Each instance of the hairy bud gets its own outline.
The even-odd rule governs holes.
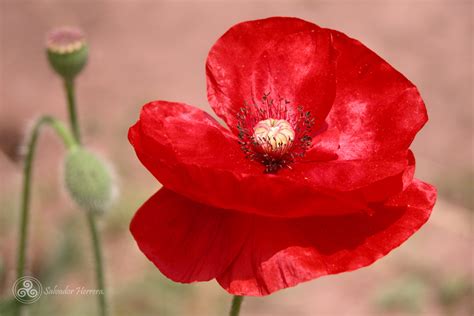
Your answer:
[[[65,163],[65,181],[66,187],[73,200],[82,208],[88,211],[98,213],[103,213],[112,202],[114,190],[114,185],[112,177],[106,164],[94,154],[82,148],[75,148],[68,153]]]

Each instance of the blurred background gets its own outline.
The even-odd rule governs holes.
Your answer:
[[[156,99],[180,101],[210,110],[206,97],[204,65],[208,50],[218,37],[236,22],[279,15],[296,16],[326,27],[337,29],[361,41],[381,56],[418,86],[428,108],[430,120],[412,145],[417,159],[417,177],[436,185],[439,190],[439,199],[430,221],[402,247],[371,266],[351,273],[325,277],[261,298],[246,298],[241,315],[473,315],[473,167],[473,3],[469,1],[408,0],[380,1],[147,1],[143,0],[92,1],[0,0],[0,89],[0,297],[9,296],[14,274],[22,164],[19,149],[28,127],[36,117],[48,113],[66,120],[65,98],[60,81],[48,67],[44,49],[45,33],[53,27],[75,24],[85,31],[90,47],[90,62],[77,81],[78,109],[85,143],[111,161],[115,167],[121,192],[120,198],[101,223],[113,315],[222,315],[227,313],[231,297],[214,282],[187,285],[175,284],[163,277],[139,251],[127,228],[135,210],[160,186],[138,161],[126,137],[128,128],[137,118],[140,108],[145,102]],[[94,287],[91,247],[85,218],[67,197],[62,187],[61,168],[64,152],[59,140],[46,128],[39,143],[33,183],[30,255],[29,269],[46,285]],[[96,298],[77,295],[45,296],[31,307],[35,315],[95,315]]]

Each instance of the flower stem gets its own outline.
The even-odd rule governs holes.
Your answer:
[[[95,266],[95,271],[98,289],[100,292],[98,296],[99,308],[100,315],[103,316],[107,315],[107,308],[105,292],[105,284],[104,279],[103,264],[101,247],[100,236],[98,232],[96,223],[93,212],[86,212],[90,231],[92,238],[92,243],[96,265]]]
[[[102,250],[100,238],[96,223],[95,216],[90,212],[86,212],[87,216],[88,224],[90,231],[95,261],[95,267],[96,283],[100,294],[98,295],[99,313],[102,316],[107,316],[107,307],[104,276],[104,270],[102,256]],[[81,144],[80,133],[80,128],[76,111],[75,92],[75,88],[73,79],[64,79],[65,87],[67,98],[70,125],[78,144]]]
[[[240,312],[241,305],[244,297],[242,296],[234,295],[233,298],[229,315],[232,316],[238,316]]]
[[[68,111],[69,115],[69,119],[74,136],[79,144],[81,143],[80,130],[77,115],[75,97],[75,88],[73,79],[65,79],[64,82],[65,89],[67,97]]]
[[[23,171],[23,180],[21,200],[21,208],[19,234],[19,241],[20,239],[17,255],[17,279],[23,277],[25,272],[26,252],[28,237],[29,210],[30,208],[31,182],[34,154],[35,156],[36,145],[40,130],[43,125],[48,125],[52,127],[56,133],[62,140],[66,148],[69,150],[78,145],[77,144],[74,138],[63,124],[55,118],[48,116],[43,116],[34,125],[27,144],[27,151]],[[16,310],[16,314],[19,316],[22,304],[17,304],[18,308]]]

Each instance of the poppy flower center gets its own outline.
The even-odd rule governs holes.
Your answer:
[[[259,162],[266,167],[264,173],[275,173],[282,168],[286,167],[291,168],[290,166],[294,161],[303,156],[311,143],[311,132],[314,122],[310,112],[305,112],[302,106],[293,106],[290,101],[283,99],[276,102],[266,94],[261,101],[254,104],[246,104],[241,109],[237,116],[238,122],[237,128],[239,132],[239,143],[247,158]]]
[[[254,132],[253,136],[256,141],[261,147],[265,152],[272,154],[277,152],[284,153],[290,148],[292,143],[294,139],[295,133],[293,129],[290,124],[286,120],[282,119],[276,119],[270,118],[265,120],[259,121],[254,128]]]

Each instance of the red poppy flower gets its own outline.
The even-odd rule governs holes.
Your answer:
[[[229,293],[243,295],[264,295],[320,276],[353,270],[369,265],[403,243],[427,221],[436,198],[435,187],[414,178],[414,157],[409,148],[415,135],[427,121],[425,106],[415,86],[385,61],[359,42],[337,31],[322,28],[300,19],[279,17],[241,23],[233,27],[221,37],[211,49],[206,64],[208,99],[215,112],[227,125],[228,129],[200,109],[181,103],[157,101],[144,105],[137,123],[129,129],[129,139],[142,163],[164,186],[140,208],[132,221],[130,229],[142,252],[170,279],[180,282],[207,281],[215,278]]]

